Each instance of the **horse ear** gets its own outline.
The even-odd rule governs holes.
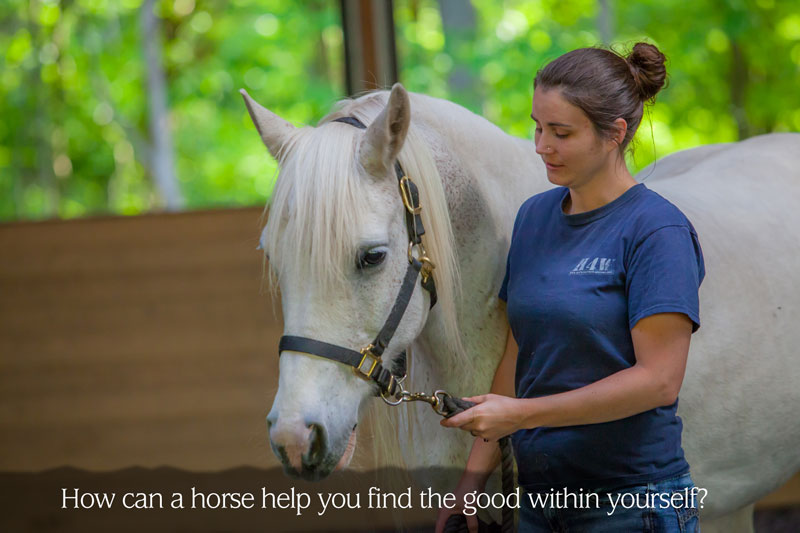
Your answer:
[[[396,83],[392,88],[387,105],[370,125],[365,133],[359,152],[359,159],[362,165],[369,174],[376,177],[384,177],[392,167],[404,143],[410,123],[410,101],[407,91],[400,83]]]
[[[240,89],[240,93],[243,97],[248,111],[253,122],[264,143],[273,157],[279,160],[279,155],[283,145],[290,133],[296,129],[293,125],[262,106],[252,99],[244,89]]]

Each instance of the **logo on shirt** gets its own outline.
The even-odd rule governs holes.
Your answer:
[[[615,259],[597,257],[593,258],[587,257],[581,259],[581,261],[574,267],[570,273],[570,275],[577,274],[610,274],[614,271],[612,269]]]

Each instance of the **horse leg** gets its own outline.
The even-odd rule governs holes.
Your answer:
[[[700,529],[703,533],[754,533],[753,518],[754,504],[749,504],[737,510],[710,520],[703,519],[701,514]]]

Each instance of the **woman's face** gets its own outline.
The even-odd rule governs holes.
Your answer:
[[[548,178],[551,183],[571,188],[579,188],[607,169],[616,145],[612,141],[602,139],[596,132],[590,120],[582,110],[564,99],[559,89],[538,89],[534,92],[531,117],[536,122],[535,143],[537,152],[546,164]]]

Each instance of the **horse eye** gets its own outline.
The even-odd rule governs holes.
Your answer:
[[[358,259],[357,266],[360,269],[364,269],[380,265],[385,259],[386,255],[385,251],[377,249],[371,249],[361,254]]]

